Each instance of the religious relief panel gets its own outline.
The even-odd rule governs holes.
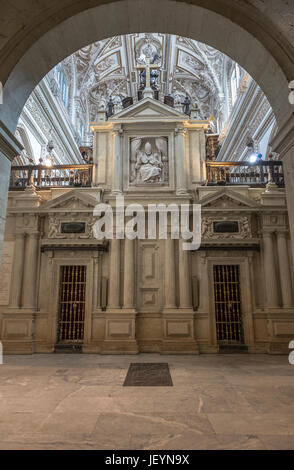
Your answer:
[[[168,139],[165,137],[140,137],[136,138],[132,138],[130,142],[130,185],[161,185],[168,184],[169,180],[169,171],[168,164],[169,160],[168,153]]]

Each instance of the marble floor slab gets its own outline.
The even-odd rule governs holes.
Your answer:
[[[294,367],[289,364],[287,356],[243,355],[166,356],[143,354],[136,357],[136,363],[168,363],[173,387],[155,386],[123,387],[130,364],[134,362],[134,356],[115,356],[52,354],[54,355],[7,356],[0,368],[0,449],[144,449],[148,450],[215,449],[294,449]]]

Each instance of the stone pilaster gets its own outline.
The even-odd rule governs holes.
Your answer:
[[[124,308],[121,308],[120,295],[121,273],[121,265],[120,261],[121,251],[121,240],[115,239],[111,240],[110,265],[109,295],[108,306],[105,316],[105,338],[102,347],[102,354],[138,354],[138,347],[136,339],[136,310],[130,306],[134,304],[134,246],[134,242],[126,239],[125,254],[124,290],[124,298],[123,300]]]
[[[164,286],[165,284],[165,306],[164,310],[166,311],[172,309],[176,309],[176,291],[175,268],[175,242],[169,236],[165,242],[165,275]]]
[[[183,242],[181,239],[179,242],[179,295],[180,297],[179,308],[184,309],[192,309],[192,299],[191,282],[191,278],[189,260],[189,251],[183,250]]]
[[[26,243],[25,256],[24,276],[23,281],[23,308],[34,309],[37,307],[37,282],[38,260],[39,233],[31,233],[27,235]]]
[[[115,194],[121,194],[122,192],[122,151],[121,144],[123,132],[121,129],[114,129],[113,133],[114,139],[114,147],[113,170],[113,187],[112,192]]]
[[[110,265],[109,284],[109,288],[108,309],[120,309],[120,255],[121,241],[115,238],[111,241],[110,256]]]
[[[291,277],[290,273],[289,252],[288,254],[287,239],[286,232],[280,231],[277,234],[277,240],[278,254],[280,274],[281,287],[282,295],[283,307],[285,308],[289,307],[293,307],[293,297]]]
[[[135,292],[135,270],[134,247],[134,240],[130,240],[127,238],[125,238],[124,245],[124,299],[123,308],[129,310],[133,310],[135,306],[134,304]]]
[[[273,233],[269,231],[263,233],[263,244],[264,266],[265,285],[266,305],[269,308],[275,308],[279,306],[278,292],[277,281],[276,267],[274,257],[274,248]]]
[[[176,154],[175,158],[176,164],[176,191],[178,195],[185,194],[187,193],[187,180],[185,160],[185,140],[186,130],[183,128],[179,128],[175,131],[176,149]]]
[[[179,241],[179,283],[180,297],[179,308],[173,308],[175,301],[175,279],[174,274],[176,264],[174,260],[174,240],[166,240],[165,263],[165,307],[162,314],[163,322],[163,339],[161,349],[161,354],[173,354],[178,353],[195,354],[199,354],[199,350],[198,345],[195,339],[194,330],[194,312],[192,306],[192,302],[191,279],[189,263],[189,252],[182,250],[182,240]]]
[[[13,267],[11,288],[10,299],[10,307],[17,309],[21,307],[21,299],[23,278],[24,266],[25,241],[25,233],[17,233],[16,236],[15,246]]]

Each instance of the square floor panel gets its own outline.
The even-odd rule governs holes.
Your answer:
[[[173,386],[168,363],[131,363],[123,386]]]

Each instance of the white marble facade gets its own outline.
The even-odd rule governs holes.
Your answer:
[[[289,241],[287,208],[284,190],[259,188],[206,186],[205,134],[210,122],[190,119],[178,111],[150,98],[146,98],[107,120],[104,112],[100,112],[98,121],[91,124],[94,144],[94,185],[90,188],[60,188],[37,191],[31,187],[23,193],[10,191],[6,224],[4,268],[10,287],[2,286],[0,312],[1,339],[7,353],[53,352],[56,344],[60,297],[61,266],[86,265],[87,273],[83,353],[98,353],[135,354],[139,352],[182,353],[217,353],[219,349],[216,333],[213,282],[213,266],[218,265],[238,265],[240,271],[241,305],[244,340],[249,352],[285,353],[294,333],[293,281],[290,270],[291,253]],[[109,241],[98,241],[94,236],[95,208],[99,202],[110,204],[114,209],[117,196],[124,196],[125,205],[140,203],[146,209],[149,204],[200,204],[202,211],[202,247],[196,251],[182,251],[182,239],[150,239],[132,240],[115,238]],[[236,222],[236,232],[221,235],[213,230],[213,223]],[[62,223],[84,223],[84,234],[62,234]]]

